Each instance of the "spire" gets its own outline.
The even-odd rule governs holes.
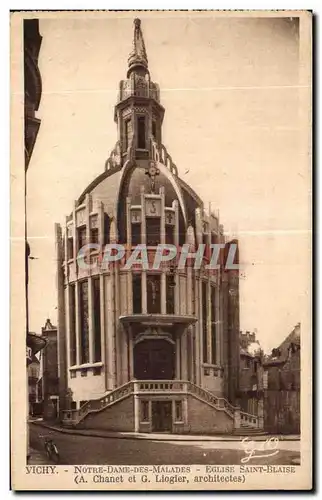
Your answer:
[[[135,67],[139,67],[143,68],[147,73],[148,69],[148,61],[144,42],[143,35],[141,28],[141,20],[137,18],[134,21],[134,30],[133,47],[132,51],[129,56],[128,61],[129,68],[127,75],[128,79],[131,72]]]

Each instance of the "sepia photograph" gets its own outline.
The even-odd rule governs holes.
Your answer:
[[[311,44],[312,14],[308,11],[66,11],[11,12],[11,258],[18,266],[11,273],[12,480],[14,489],[221,490],[219,489],[311,489],[312,364],[311,275],[312,232],[311,213]]]

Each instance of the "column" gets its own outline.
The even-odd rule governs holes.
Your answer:
[[[208,277],[207,285],[206,290],[207,288],[207,363],[212,363],[212,343],[211,334],[212,336],[211,327],[211,287],[210,278]]]
[[[92,278],[90,275],[88,278],[88,314],[89,336],[89,363],[93,363],[94,361],[94,337],[93,333],[94,328],[93,321],[93,289]]]
[[[183,420],[185,428],[187,426],[188,428],[188,398],[186,397],[184,397],[182,401],[182,406]]]
[[[187,337],[187,354],[189,351],[189,356],[187,355],[187,364],[188,362],[187,370],[188,380],[193,382],[194,378],[194,367],[193,352],[194,354],[193,341],[192,328],[190,325],[187,329],[185,333]],[[187,307],[186,312],[188,315],[192,315],[192,298],[193,294],[192,277],[192,269],[189,264],[187,268],[186,293],[186,299]]]
[[[64,290],[65,302],[65,310],[66,332],[66,359],[67,377],[69,377],[70,357],[70,286],[68,283]]]
[[[235,429],[239,429],[241,427],[240,416],[240,408],[236,408],[234,412],[234,427]]]
[[[187,329],[186,327],[181,335],[181,376],[183,380],[187,380],[188,379],[187,354]]]
[[[136,387],[136,383],[134,383],[134,421],[135,419],[134,426],[134,430],[135,432],[139,432],[139,430],[140,414],[139,397],[136,393],[137,389]]]
[[[77,265],[77,250],[78,252],[77,243],[77,228],[76,211],[77,201],[75,201],[75,205],[73,211],[73,237],[73,257],[74,261],[73,264],[74,272],[77,279],[77,270],[78,272]]]
[[[129,342],[128,346],[129,360],[129,378],[131,381],[134,377],[134,373],[133,356],[133,335],[132,330],[130,324],[128,328]]]
[[[101,337],[101,360],[103,364],[105,386],[105,390],[109,390],[108,378],[107,373],[108,375],[108,367],[107,365],[108,361],[106,353],[107,339],[107,332],[105,318],[105,292],[104,285],[105,275],[100,274],[99,278],[100,282],[100,315]]]
[[[198,319],[197,323],[193,326],[195,333],[195,357],[194,361],[195,365],[195,384],[200,385],[201,376],[200,373],[201,369],[200,348],[200,291],[200,280],[194,277],[195,281],[195,291],[194,289],[195,297],[195,314]]]
[[[114,334],[115,353],[116,367],[116,381],[117,385],[122,385],[122,348],[123,350],[122,341],[122,325],[120,324],[118,319],[120,315],[120,283],[119,264],[117,261],[114,266],[114,305],[115,309],[113,313],[113,318],[114,326],[113,330]],[[112,276],[112,270],[111,273]]]
[[[216,335],[216,364],[217,366],[221,366],[222,360],[222,345],[221,324],[219,312],[219,292],[218,287],[216,284],[215,291],[215,319],[216,323],[215,327]]]
[[[176,345],[175,349],[176,361],[176,378],[180,380],[181,378],[181,347],[180,338],[177,334],[176,339]]]
[[[114,299],[113,295],[114,291],[114,276],[111,271],[111,275],[105,277],[105,298],[106,300],[105,305],[106,309],[105,324],[106,340],[105,344],[106,350],[106,354],[107,388],[110,390],[115,387],[115,369],[114,371],[115,362],[114,327]]]
[[[161,273],[161,314],[166,314],[166,296],[167,292],[166,285],[166,272],[164,268],[162,268]]]
[[[79,283],[80,282],[76,281],[75,286],[75,303],[76,307],[75,316],[76,341],[76,365],[80,365],[81,363],[81,352],[80,354],[81,347],[81,343],[80,334],[81,336],[80,327],[80,313],[79,306],[80,308],[79,293]]]
[[[263,397],[260,397],[262,398],[258,400],[258,428],[263,429],[264,427],[264,406]]]

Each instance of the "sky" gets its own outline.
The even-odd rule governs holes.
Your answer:
[[[308,131],[303,120],[302,91],[298,23],[292,18],[218,17],[211,14],[153,13],[145,12],[140,15],[152,80],[160,85],[162,104],[166,110],[163,125],[163,142],[178,168],[179,174],[213,210],[218,210],[228,236],[237,236],[240,242],[241,269],[240,292],[241,330],[256,330],[261,346],[268,352],[283,340],[308,311],[310,227],[310,166],[306,140]],[[120,80],[126,78],[127,60],[132,45],[134,12],[122,14],[106,14],[98,18],[40,19],[40,32],[43,37],[39,60],[43,86],[42,98],[37,116],[41,119],[41,126],[28,171],[27,186],[28,239],[31,249],[29,297],[30,309],[30,330],[39,333],[48,316],[54,324],[57,320],[56,268],[54,232],[54,222],[63,223],[73,207],[74,202],[92,180],[104,170],[104,164],[116,142],[116,127],[113,117]]]

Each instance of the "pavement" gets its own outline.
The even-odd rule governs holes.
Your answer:
[[[187,442],[207,442],[227,442],[236,441],[240,442],[242,438],[247,437],[247,435],[195,435],[185,434],[181,435],[177,434],[161,433],[146,433],[124,432],[119,432],[90,429],[71,429],[62,427],[56,424],[47,423],[40,419],[30,422],[32,425],[46,428],[52,431],[58,432],[66,434],[90,437],[120,439],[164,441]],[[300,441],[300,435],[277,435],[271,436],[264,433],[262,434],[250,435],[248,436],[253,441],[265,441],[271,437],[277,438],[281,441]]]
[[[154,439],[160,435],[148,434],[138,439],[136,435],[128,435],[120,437],[119,433],[109,433],[78,430],[76,435],[74,429],[63,429],[52,425],[46,428],[42,425],[31,423],[29,427],[30,447],[44,453],[43,436],[48,434],[53,439],[59,451],[61,465],[124,465],[180,465],[203,464],[233,465],[240,464],[246,453],[241,438],[236,437],[230,440],[216,439],[212,435],[210,440],[204,439],[204,436],[188,436],[176,436],[174,440],[172,435],[163,435],[161,439]],[[262,451],[251,459],[251,465],[273,464],[278,465],[292,465],[296,461],[300,462],[301,441],[279,441],[276,455],[267,455]],[[263,443],[258,443],[258,450],[262,450]]]
[[[48,459],[45,453],[40,452],[40,451],[33,448],[29,448],[29,455],[27,459],[27,464],[30,465],[48,465],[50,461]]]

